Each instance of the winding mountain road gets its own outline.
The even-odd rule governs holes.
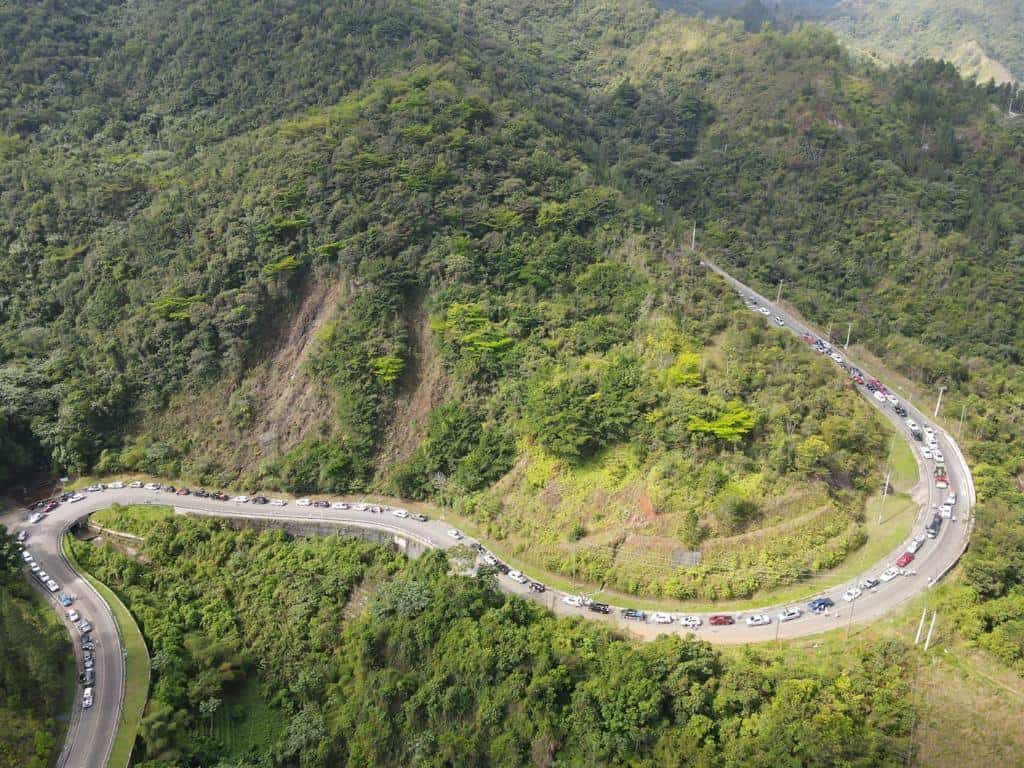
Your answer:
[[[393,536],[399,547],[414,541],[425,547],[449,548],[456,545],[475,543],[468,537],[458,541],[449,534],[451,526],[440,520],[418,522],[410,517],[398,517],[387,507],[381,514],[357,507],[343,510],[296,506],[276,507],[172,495],[166,492],[128,488],[91,493],[78,503],[64,503],[38,523],[30,524],[25,510],[0,517],[9,530],[28,530],[30,535],[26,545],[38,563],[60,583],[62,591],[75,595],[75,608],[95,625],[96,663],[95,706],[83,711],[77,698],[58,768],[101,768],[106,765],[120,716],[124,681],[124,655],[117,628],[107,605],[82,577],[74,572],[61,553],[60,538],[69,525],[110,504],[169,504],[183,514],[282,521],[334,523],[364,528]],[[566,603],[567,594],[550,589],[540,594],[502,574],[497,577],[502,589],[546,605],[560,615],[574,615],[614,624],[636,636],[651,637],[666,633],[694,633],[699,637],[716,643],[748,643],[808,636],[852,623],[868,623],[892,611],[942,578],[965,551],[970,533],[975,495],[971,473],[955,440],[936,426],[936,437],[944,453],[950,486],[959,493],[953,519],[945,521],[937,538],[925,541],[910,570],[848,602],[841,599],[844,592],[867,576],[878,576],[905,550],[908,540],[888,557],[847,582],[817,594],[831,598],[836,605],[820,615],[805,610],[799,618],[780,623],[776,614],[793,603],[745,611],[742,615],[765,614],[771,617],[771,625],[751,627],[740,618],[732,626],[710,626],[707,614],[695,614],[704,622],[697,630],[684,629],[677,621],[666,625],[625,620],[617,609],[606,615]],[[879,403],[865,388],[857,387],[866,400],[883,412],[912,448],[919,464],[920,479],[912,494],[921,506],[911,536],[920,534],[940,500],[929,462],[921,455],[922,444],[911,437],[904,422],[887,403]],[[765,321],[794,333],[821,337],[812,328],[708,262],[703,262],[739,292],[769,310]],[[930,423],[921,411],[904,401],[910,417],[923,426]],[[78,630],[68,623],[79,656]],[[63,617],[64,610],[54,601],[55,608]]]

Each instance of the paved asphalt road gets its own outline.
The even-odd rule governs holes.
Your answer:
[[[38,563],[60,583],[63,590],[76,596],[76,608],[96,626],[93,634],[97,641],[97,677],[94,706],[86,711],[76,705],[59,768],[95,768],[105,765],[120,713],[124,670],[122,653],[116,626],[105,604],[84,580],[74,574],[59,553],[59,536],[68,524],[110,504],[173,504],[180,512],[210,516],[342,523],[390,533],[400,540],[413,540],[427,546],[448,548],[460,543],[474,543],[468,538],[458,541],[448,534],[449,526],[437,519],[422,523],[395,516],[387,507],[382,514],[359,509],[338,510],[296,506],[277,507],[174,496],[165,492],[129,488],[92,493],[78,503],[64,503],[37,525],[28,524],[25,511],[0,518],[9,530],[30,530],[29,548]],[[878,576],[905,549],[906,541],[891,555],[848,582],[818,594],[833,598],[836,606],[824,614],[810,614],[804,605],[795,604],[804,611],[800,618],[780,624],[776,616],[786,605],[773,605],[735,615],[737,623],[731,626],[709,627],[707,614],[698,614],[704,623],[694,634],[715,643],[743,643],[808,636],[852,623],[867,623],[890,612],[937,581],[956,562],[966,547],[974,498],[973,482],[959,449],[950,436],[937,429],[939,442],[947,459],[948,476],[959,497],[954,520],[946,520],[937,539],[927,541],[906,573],[849,603],[842,600],[843,592],[866,576]],[[662,625],[624,620],[617,609],[607,616],[565,603],[566,594],[551,589],[540,595],[502,575],[498,582],[507,591],[544,604],[560,615],[577,615],[614,624],[636,636],[651,637],[670,632],[687,633],[678,623]],[[935,489],[930,463],[921,457],[921,443],[911,438],[902,419],[862,388],[861,394],[888,417],[915,452],[922,477],[913,493],[921,507],[911,535],[919,535],[946,492]],[[770,310],[765,321],[777,327],[776,316],[782,318],[783,326],[795,334],[819,334],[711,264],[705,264],[742,293]],[[743,617],[756,613],[769,614],[771,625],[747,627]],[[911,417],[923,427],[931,421],[905,401]],[[79,654],[76,628],[69,627]]]

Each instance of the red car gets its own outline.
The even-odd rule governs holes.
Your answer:
[[[735,624],[735,620],[732,616],[726,615],[713,615],[708,620],[710,625],[715,626],[726,626]]]
[[[896,566],[901,568],[905,567],[911,563],[914,559],[914,555],[909,552],[904,552],[895,562]]]

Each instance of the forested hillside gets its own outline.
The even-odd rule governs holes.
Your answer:
[[[451,575],[446,555],[437,551],[404,565],[387,550],[339,537],[295,541],[277,532],[233,531],[224,524],[171,516],[164,520],[132,523],[131,516],[116,517],[116,525],[147,537],[140,563],[102,545],[76,544],[78,562],[119,592],[138,619],[153,654],[154,684],[134,764],[146,768],[174,765],[259,766],[575,766],[620,765],[657,766],[903,765],[911,724],[908,650],[897,643],[854,652],[842,665],[787,665],[770,649],[725,658],[705,643],[672,636],[638,647],[589,622],[557,619],[540,607],[502,594],[488,572],[478,577]]]
[[[4,650],[0,660],[0,768],[47,768],[63,728],[56,721],[63,714],[66,700],[71,694],[67,689],[73,659],[64,628],[44,603],[20,577],[21,560],[14,538],[0,525],[0,645]]]
[[[912,61],[923,58],[942,59],[954,63],[965,76],[983,83],[993,79],[999,83],[1019,80],[1024,71],[1021,42],[1024,37],[1024,16],[1021,5],[1014,0],[870,0],[863,2],[842,0],[658,0],[658,6],[675,9],[687,15],[705,14],[742,20],[749,31],[757,31],[764,23],[783,28],[808,21],[823,25],[835,32],[843,42],[860,54],[881,62]]]
[[[383,490],[456,506],[496,539],[506,538],[553,570],[585,568],[588,577],[647,594],[738,596],[833,565],[861,542],[863,497],[877,483],[885,437],[864,406],[793,344],[737,313],[740,305],[685,250],[690,223],[698,223],[698,246],[769,291],[783,280],[786,297],[820,325],[854,323],[854,339],[924,386],[947,385],[950,415],[968,405],[966,430],[983,500],[964,592],[954,596],[964,630],[1012,664],[1024,659],[1021,613],[1020,523],[1022,302],[1021,126],[1003,116],[1009,90],[966,82],[951,66],[928,61],[884,70],[852,58],[832,35],[815,27],[750,34],[739,24],[662,15],[640,0],[563,2],[243,3],[5,5],[0,60],[0,391],[6,468],[51,461],[59,470],[142,470],[203,483],[313,491]],[[712,553],[714,541],[754,531],[727,561],[708,566],[718,577],[617,572],[614,556],[631,536]],[[774,525],[797,531],[777,552]]]

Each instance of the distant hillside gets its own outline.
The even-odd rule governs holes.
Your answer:
[[[745,0],[660,0],[659,4],[686,13],[700,13],[742,19],[749,29],[755,30],[766,20],[785,25],[798,20],[816,21],[835,31],[850,47],[885,62],[929,57],[950,60],[965,74],[983,82],[993,79],[998,83],[1019,80],[1024,73],[1024,5],[1018,0],[813,0]]]

